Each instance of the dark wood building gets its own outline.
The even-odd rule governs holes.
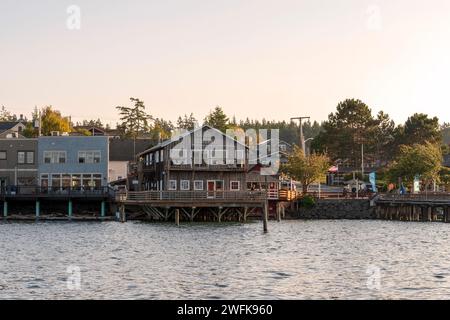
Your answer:
[[[228,191],[262,191],[271,190],[274,198],[279,186],[277,176],[264,176],[260,174],[261,162],[249,164],[249,148],[235,139],[211,127],[205,125],[192,131],[183,134],[174,139],[168,140],[140,154],[139,169],[139,185],[141,191],[206,191],[212,198],[217,192]]]

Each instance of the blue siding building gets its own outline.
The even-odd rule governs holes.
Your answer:
[[[51,136],[49,137],[40,137],[38,143],[38,173],[39,185],[44,188],[50,188],[54,190],[79,189],[82,190],[99,188],[107,186],[108,180],[109,146],[109,142],[108,137],[97,136],[91,137],[65,136]]]

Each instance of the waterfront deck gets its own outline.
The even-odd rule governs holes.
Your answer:
[[[415,204],[419,205],[423,204],[440,205],[450,205],[450,193],[422,193],[418,194],[403,194],[405,195],[397,194],[381,194],[377,200],[377,203],[394,204]]]
[[[262,216],[264,223],[264,230],[267,231],[267,224],[269,207],[268,202],[268,193],[265,191],[156,191],[144,191],[140,192],[127,192],[116,194],[116,202],[119,204],[120,220],[125,222],[127,218],[126,207],[139,207],[146,215],[150,220],[160,220],[167,221],[173,216],[177,225],[184,218],[191,222],[195,219],[202,221],[215,221],[220,222],[226,220],[246,221],[248,216],[258,213]],[[282,210],[277,206],[277,213]]]
[[[422,193],[418,194],[407,194],[403,195],[397,194],[380,194],[376,200],[375,199],[377,216],[379,219],[409,221],[433,221],[450,222],[450,193]]]
[[[121,193],[116,195],[116,201],[119,203],[139,205],[181,207],[187,206],[194,207],[215,207],[219,206],[228,207],[255,206],[263,206],[268,198],[267,192],[261,191],[216,191],[212,192],[204,191],[143,191],[141,192],[131,192]]]

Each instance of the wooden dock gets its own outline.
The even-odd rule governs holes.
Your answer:
[[[412,221],[420,221],[424,222],[437,221],[449,223],[450,221],[450,193],[422,193],[420,194],[408,194],[404,195],[396,194],[384,194],[379,196],[376,200],[376,212],[379,219],[389,220]]]
[[[143,191],[141,192],[130,192],[120,193],[116,195],[116,201],[119,205],[120,219],[124,223],[127,219],[127,208],[132,207],[139,207],[147,216],[150,220],[167,221],[174,219],[178,225],[180,220],[193,221],[214,221],[219,222],[232,220],[245,222],[250,215],[256,212],[260,212],[263,219],[264,227],[264,231],[267,232],[267,226],[269,206],[267,192],[263,191],[216,191],[212,192],[206,191]],[[277,208],[277,213],[281,214],[281,209]]]

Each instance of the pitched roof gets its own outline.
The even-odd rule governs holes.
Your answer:
[[[152,140],[148,139],[136,139],[135,144],[133,139],[125,139],[111,138],[109,142],[109,161],[133,161],[135,158],[134,150],[136,151],[136,155],[139,154],[149,148],[152,144]]]
[[[175,135],[175,136],[160,143],[147,150],[142,151],[139,155],[140,155],[157,150],[158,150],[178,141],[183,138],[199,130],[203,130],[205,128],[210,129],[219,133],[223,136],[225,137],[236,141],[237,140],[217,129],[208,125],[204,124],[204,125],[197,127],[194,129],[189,131],[185,131],[180,134]],[[243,144],[238,141],[236,142],[238,143],[242,145]],[[244,143],[244,147],[248,147],[245,145]]]
[[[9,121],[0,121],[0,132],[1,132],[12,129],[15,126],[19,123],[21,122],[17,121],[13,121],[15,122]]]

